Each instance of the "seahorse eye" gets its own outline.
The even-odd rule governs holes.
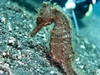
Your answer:
[[[42,20],[43,21],[41,17],[39,17],[38,16],[37,21],[38,26],[41,22],[42,24]]]

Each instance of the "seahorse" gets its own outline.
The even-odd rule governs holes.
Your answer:
[[[43,26],[51,25],[49,24],[54,23],[54,27],[51,34],[50,41],[50,53],[51,59],[63,69],[63,75],[77,75],[77,73],[73,70],[71,62],[72,60],[71,61],[72,56],[71,58],[71,53],[73,52],[71,38],[72,38],[71,35],[71,27],[69,21],[69,20],[62,11],[59,10],[61,9],[56,9],[60,7],[55,4],[51,4],[48,2],[44,2],[42,8],[40,10],[39,16],[37,18],[36,23],[37,25],[35,29],[32,29],[34,30],[30,33],[31,34],[29,35],[33,37]]]

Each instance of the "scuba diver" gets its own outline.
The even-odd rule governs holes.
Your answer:
[[[61,6],[64,10],[65,11],[68,9],[73,9],[75,12],[76,17],[79,18],[83,18],[86,13],[88,12],[90,6],[91,9],[91,5],[97,4],[95,3],[99,1],[97,0],[45,0],[47,1],[51,1],[51,3],[56,3]]]
[[[67,15],[74,21],[75,27],[77,32],[79,32],[79,27],[78,26],[77,19],[80,19],[84,17],[84,16],[88,16],[92,11],[93,5],[97,3],[99,1],[97,0],[62,0],[64,1],[60,0],[47,0],[45,1],[50,1],[52,3],[56,3],[61,6]]]

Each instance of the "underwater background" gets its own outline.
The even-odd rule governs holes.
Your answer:
[[[49,26],[43,27],[34,37],[30,37],[29,33],[36,27],[36,19],[38,15],[39,11],[40,7],[41,8],[43,0],[0,0],[0,75],[62,75],[62,74],[55,66],[50,63],[45,55],[46,55],[46,51],[49,51],[50,36],[53,26],[53,24]],[[100,10],[99,5],[100,7],[100,0],[98,3],[94,5],[93,10],[91,14],[80,19],[78,19],[79,31],[79,33],[76,32],[77,35],[76,36],[72,36],[76,38],[76,41],[72,41],[76,43],[74,47],[75,57],[73,63],[73,67],[77,74],[78,75],[100,75],[100,37],[99,33],[100,29],[100,19],[99,21],[100,15]]]

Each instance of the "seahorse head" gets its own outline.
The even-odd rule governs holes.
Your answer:
[[[53,16],[52,15],[52,5],[50,3],[46,2],[44,2],[42,8],[41,7],[40,12],[37,18],[36,23],[37,24],[35,28],[36,29],[32,29],[34,30],[29,34],[32,36],[33,36],[44,26],[51,24],[54,20]]]
[[[48,2],[44,2],[42,8],[40,10],[39,16],[37,18],[37,25],[41,25],[45,26],[52,23],[53,22],[53,18],[52,14],[53,16],[52,11],[52,5]]]

